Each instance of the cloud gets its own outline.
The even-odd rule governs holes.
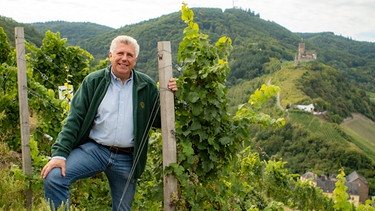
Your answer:
[[[247,0],[245,5],[253,11],[260,14],[260,17],[267,20],[271,20],[285,27],[293,32],[323,32],[328,31],[333,32],[338,35],[342,35],[346,37],[351,37],[358,40],[370,40],[375,41],[375,37],[371,38],[367,37],[365,38],[359,33],[363,31],[375,31],[375,22],[371,20],[375,11],[375,1],[365,0],[350,1],[342,0],[332,0],[328,1],[324,0],[307,1],[291,0],[278,1],[270,0]]]

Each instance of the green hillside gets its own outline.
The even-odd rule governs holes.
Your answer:
[[[293,172],[300,174],[310,171],[329,174],[334,173],[343,166],[347,172],[358,171],[371,182],[371,190],[375,190],[375,178],[373,174],[375,160],[374,139],[375,135],[374,122],[363,116],[353,115],[353,119],[338,125],[345,118],[359,112],[368,107],[367,114],[373,115],[374,106],[362,91],[351,84],[340,76],[338,71],[328,66],[314,62],[303,63],[298,65],[293,62],[284,62],[276,72],[246,81],[242,81],[237,85],[230,88],[228,94],[228,98],[230,102],[230,109],[233,113],[238,105],[246,102],[250,94],[262,84],[269,83],[279,86],[281,90],[279,96],[262,108],[261,112],[277,114],[287,119],[287,123],[283,128],[266,130],[256,127],[252,129],[254,143],[257,149],[261,149],[265,159],[281,158],[288,163],[288,168]],[[307,105],[313,103],[317,110],[325,111],[324,115],[313,115],[297,109],[292,105]],[[354,107],[354,102],[359,103]]]
[[[341,75],[339,71],[329,66],[316,62],[310,62],[297,65],[293,62],[285,62],[280,65],[280,70],[273,73],[256,78],[252,80],[242,81],[236,86],[231,87],[231,91],[228,96],[230,100],[230,105],[233,111],[238,104],[246,102],[246,94],[251,93],[263,83],[271,83],[281,87],[280,96],[280,105],[284,108],[299,104],[306,105],[314,103],[318,110],[328,110],[328,120],[332,122],[341,123],[344,118],[351,117],[351,113],[355,112],[364,114],[370,119],[375,120],[375,106],[365,92],[350,83]]]
[[[224,12],[220,9],[195,8],[194,11],[197,23],[199,23],[201,31],[210,35],[210,38],[214,43],[220,36],[225,35],[229,37],[233,40],[233,49],[230,62],[231,70],[228,80],[229,83],[235,84],[237,79],[249,79],[263,74],[262,65],[272,57],[282,60],[293,60],[296,46],[300,40],[298,36],[281,26],[261,19],[250,11],[245,11],[237,9],[227,9]],[[106,58],[110,40],[115,36],[119,34],[128,34],[137,38],[140,44],[141,52],[137,65],[138,70],[143,71],[147,73],[156,79],[157,56],[157,42],[166,40],[171,41],[173,60],[177,64],[177,53],[178,46],[183,36],[182,32],[185,24],[180,20],[180,13],[173,13],[164,16],[137,24],[128,26],[103,34],[91,39],[86,40],[78,44],[93,54],[97,58],[101,59]],[[252,59],[249,59],[250,55]]]
[[[43,36],[42,32],[38,30],[34,27],[29,24],[27,24],[19,23],[10,18],[6,17],[0,15],[0,26],[4,31],[8,38],[8,41],[11,46],[15,47],[15,27],[24,27],[25,38],[26,37],[29,43],[30,42],[36,44],[34,45],[40,46],[42,42]]]
[[[374,80],[375,72],[373,71],[375,68],[375,52],[373,43],[365,42],[354,42],[350,39],[334,35],[331,33],[318,33],[313,36],[309,37],[308,41],[319,53],[318,60],[341,71],[345,78],[356,84],[361,88],[365,90],[369,90],[375,93]]]
[[[77,45],[80,41],[95,37],[95,36],[114,30],[113,28],[93,23],[85,22],[75,22],[55,21],[40,23],[34,23],[30,25],[33,26],[37,29],[43,34],[49,30],[53,32],[60,32],[61,37],[68,38],[67,43],[70,45]]]
[[[317,50],[318,60],[337,69],[347,79],[362,89],[368,91],[375,92],[375,86],[373,82],[375,78],[374,72],[375,64],[375,43],[355,41],[329,32],[321,33],[293,33],[274,22],[266,21],[262,19],[256,14],[249,10],[233,9],[222,10],[213,8],[193,8],[197,22],[202,32],[210,35],[210,39],[214,42],[223,34],[233,39],[233,50],[230,56],[230,61],[231,72],[228,79],[228,85],[235,85],[240,80],[249,80],[273,72],[279,63],[286,61],[293,61],[296,55],[299,41],[305,42],[307,50]],[[173,61],[177,64],[177,49],[183,35],[184,24],[180,19],[180,12],[176,12],[153,19],[115,29],[90,23],[53,22],[29,24],[19,24],[8,18],[0,22],[0,25],[14,44],[14,25],[24,25],[30,29],[24,30],[27,32],[32,29],[44,34],[47,28],[60,32],[62,36],[67,38],[69,44],[77,45],[89,51],[96,60],[95,65],[100,60],[105,59],[108,54],[109,43],[112,38],[120,34],[126,34],[136,37],[140,44],[141,52],[136,69],[145,72],[157,80],[157,41],[171,41],[173,57]],[[27,35],[30,41],[39,45],[42,38],[38,36]]]

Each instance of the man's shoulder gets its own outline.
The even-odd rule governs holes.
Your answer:
[[[109,75],[109,71],[108,68],[102,68],[104,69],[97,70],[93,72],[92,72],[85,77],[85,80],[88,82],[96,81],[98,80],[102,80],[102,79],[107,77]]]
[[[90,74],[87,75],[87,77],[92,78],[101,77],[105,77],[103,76],[107,73],[105,72],[108,72],[108,67],[106,68],[100,69],[90,73]]]
[[[137,71],[133,71],[135,74],[136,80],[138,80],[140,82],[144,82],[154,84],[156,84],[156,82],[148,75],[142,72]]]

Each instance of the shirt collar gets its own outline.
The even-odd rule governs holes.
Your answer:
[[[113,82],[117,81],[120,81],[121,83],[121,79],[116,76],[113,72],[112,67],[110,73],[111,71],[111,81],[115,81]],[[133,71],[131,71],[131,77],[125,81],[125,84],[133,80],[133,74],[134,76]]]

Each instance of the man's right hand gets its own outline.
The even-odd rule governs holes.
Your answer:
[[[52,158],[43,168],[41,172],[41,177],[44,179],[53,168],[61,168],[62,174],[62,176],[65,176],[66,168],[66,161],[64,159],[56,158]]]

